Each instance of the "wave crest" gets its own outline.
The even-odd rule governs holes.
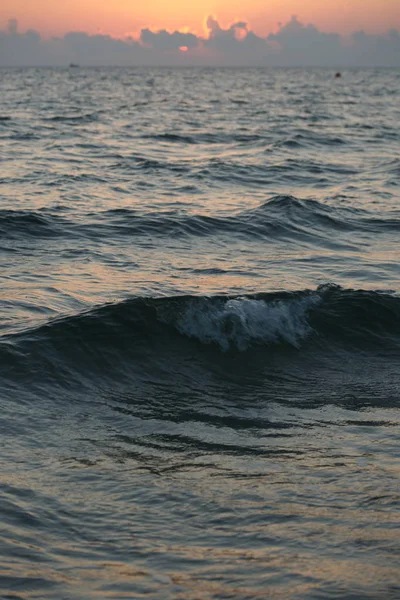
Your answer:
[[[372,352],[373,363],[382,359],[397,377],[400,345],[400,298],[394,294],[361,290],[346,290],[334,285],[326,285],[313,290],[279,292],[248,296],[217,296],[207,297],[183,296],[152,298],[134,298],[114,304],[108,304],[71,316],[49,321],[42,325],[0,336],[0,376],[17,381],[45,380],[69,387],[72,381],[80,382],[91,381],[94,373],[101,380],[120,381],[137,377],[174,376],[184,370],[191,371],[193,360],[228,363],[237,352],[246,354],[245,361],[260,357],[262,365],[269,364],[272,357],[277,365],[290,349],[290,364],[316,358],[330,365],[339,357],[353,357],[356,361]],[[219,356],[221,351],[231,351],[228,357]]]
[[[184,308],[172,324],[184,335],[197,339],[203,343],[216,343],[224,350],[231,348],[236,348],[242,351],[247,349],[252,343],[286,343],[299,348],[300,342],[313,331],[307,320],[308,311],[317,305],[322,299],[316,294],[302,298],[287,300],[278,300],[267,303],[263,300],[244,297],[220,299],[216,302],[205,299],[192,299]]]

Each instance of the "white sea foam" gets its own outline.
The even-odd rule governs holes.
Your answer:
[[[224,350],[235,347],[243,351],[253,343],[269,343],[286,342],[298,348],[302,340],[313,331],[307,319],[309,310],[320,302],[320,296],[316,294],[307,297],[267,302],[263,300],[251,299],[244,297],[217,302],[209,300],[190,302],[178,318],[176,326],[181,333],[196,338],[204,343],[216,343]]]

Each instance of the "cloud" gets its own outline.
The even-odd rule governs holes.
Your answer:
[[[365,64],[378,65],[382,64],[387,66],[396,67],[400,67],[400,33],[396,30],[390,30],[384,35],[375,35],[367,34],[363,31],[359,31],[352,34],[351,38],[352,46],[352,59],[355,65],[363,60]]]
[[[226,29],[222,28],[214,17],[210,16],[205,23],[208,30],[208,37],[203,40],[203,45],[208,51],[210,56],[214,56],[220,63],[225,64],[229,57],[230,64],[241,66],[253,65],[258,66],[268,64],[274,55],[274,49],[272,44],[266,39],[258,36],[250,30],[248,24],[244,21],[239,21],[234,23]]]
[[[18,21],[14,18],[13,18],[9,20],[7,30],[10,35],[16,35],[18,32]]]
[[[341,45],[341,38],[338,34],[321,32],[317,27],[311,24],[306,25],[301,23],[296,16],[292,16],[291,20],[280,28],[276,34],[270,34],[267,39],[277,42],[285,51],[306,52],[312,50],[314,53],[319,47],[325,51],[336,52]]]
[[[264,38],[256,35],[245,21],[238,21],[224,29],[215,17],[211,16],[206,20],[207,34],[203,37],[188,32],[142,29],[139,38],[116,39],[107,35],[91,35],[85,32],[69,32],[61,38],[42,39],[38,32],[30,30],[20,34],[16,19],[11,19],[6,30],[0,32],[0,66],[49,65],[67,65],[71,62],[89,66],[130,65],[167,65],[192,64],[242,66],[328,66],[335,67],[358,66],[377,66],[400,67],[400,32],[393,30],[381,35],[368,34],[362,31],[354,32],[347,40],[335,33],[325,33],[312,24],[303,24],[295,15],[275,32]]]
[[[171,33],[165,30],[161,30],[157,32],[154,32],[149,29],[142,29],[140,37],[140,41],[143,45],[157,50],[164,51],[178,50],[181,47],[194,48],[198,46],[200,42],[199,38],[195,35],[190,33],[184,33],[176,31]]]
[[[296,66],[304,64],[312,66],[323,65],[343,65],[350,60],[350,56],[346,56],[344,41],[339,34],[322,32],[315,26],[311,24],[306,25],[300,22],[296,16],[293,16],[287,24],[281,25],[278,31],[274,34],[270,34],[267,38],[269,42],[276,44],[277,51],[283,64]]]
[[[132,60],[132,55],[139,59],[143,56],[144,51],[141,45],[132,39],[126,40],[115,39],[107,35],[90,35],[84,32],[69,32],[61,39],[52,40],[58,47],[60,58],[64,55],[68,57],[68,61],[92,65],[129,65]]]
[[[251,46],[255,48],[257,43],[266,50],[267,48],[267,44],[265,39],[257,36],[249,30],[247,22],[241,21],[234,23],[227,29],[222,29],[214,17],[210,16],[207,20],[206,23],[209,33],[208,37],[205,41],[205,45],[211,48],[215,48],[222,51],[229,51],[239,49],[244,49],[249,47],[249,41],[252,40]]]
[[[369,66],[400,67],[400,33],[394,30],[381,35],[368,34],[362,31],[354,33],[347,39],[342,38],[339,34],[322,32],[312,24],[304,25],[294,15],[289,22],[279,28],[277,33],[269,35],[267,39],[277,45],[280,62],[284,65],[300,66],[304,65],[315,66],[341,66],[358,67]]]
[[[6,32],[0,31],[0,66],[28,64],[29,62],[29,57],[33,57],[35,64],[39,63],[46,60],[45,52],[40,35],[35,30],[29,30],[22,34],[18,34],[18,24],[16,19],[10,19]]]

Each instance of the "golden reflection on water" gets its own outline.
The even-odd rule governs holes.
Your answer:
[[[336,87],[332,90],[323,71],[248,70],[196,71],[75,70],[5,70],[6,89],[1,110],[11,115],[4,123],[6,156],[2,172],[1,244],[3,253],[1,302],[2,354],[1,500],[5,507],[2,525],[0,577],[9,597],[83,600],[150,597],[207,600],[212,598],[369,597],[385,600],[398,583],[397,557],[398,423],[398,333],[395,306],[388,294],[353,293],[349,289],[398,289],[397,106],[398,77],[388,72],[353,73],[344,99]],[[238,295],[312,289],[329,281],[342,285],[315,315],[322,322],[310,344],[287,348],[258,337],[257,323],[247,316],[255,343],[248,352],[222,352],[203,338],[150,318],[162,303],[183,312],[187,306],[167,298],[178,295]],[[281,333],[297,323],[298,313],[284,310]],[[143,312],[134,296],[151,296]],[[376,123],[376,106],[385,102],[385,110]],[[238,94],[248,96],[246,104],[232,104]],[[231,322],[210,320],[225,332]],[[260,325],[268,329],[274,319],[267,315]],[[76,107],[77,89],[85,100]],[[194,314],[195,326],[205,314]],[[41,93],[33,103],[33,87]]]

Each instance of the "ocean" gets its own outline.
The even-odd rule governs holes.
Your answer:
[[[340,79],[329,69],[78,68],[40,69],[0,69],[0,245],[1,267],[0,326],[0,598],[9,600],[174,599],[390,600],[400,597],[399,552],[400,316],[400,70],[344,70]]]

